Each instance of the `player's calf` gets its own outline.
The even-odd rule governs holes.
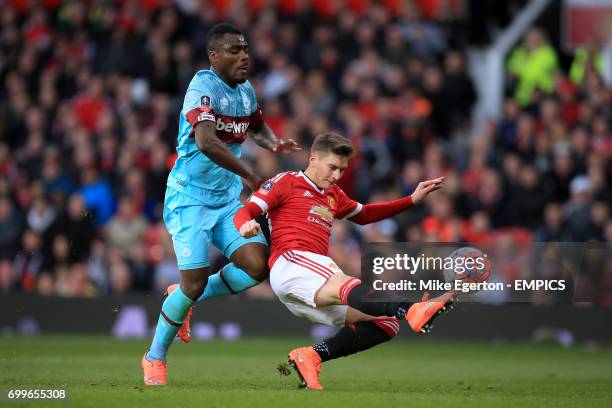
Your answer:
[[[194,305],[189,309],[184,319],[183,323],[179,329],[177,333],[177,337],[178,337],[185,343],[189,343],[191,338],[190,335],[190,321],[192,314]],[[167,289],[164,295],[168,296],[175,290],[180,286],[177,284],[171,284]]]
[[[363,351],[390,340],[399,332],[399,322],[396,318],[379,318],[369,321],[365,321],[350,323],[338,331],[336,335],[313,346],[314,350],[319,354],[322,362],[354,354]]]

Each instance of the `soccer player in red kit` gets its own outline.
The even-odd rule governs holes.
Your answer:
[[[263,213],[268,213],[271,233],[270,280],[273,291],[293,314],[321,324],[342,327],[335,336],[313,346],[297,348],[289,353],[289,362],[296,370],[304,387],[322,390],[319,375],[321,362],[363,351],[394,337],[399,330],[399,321],[406,319],[414,332],[428,332],[435,317],[448,310],[455,292],[448,292],[437,298],[410,304],[402,300],[388,301],[388,295],[375,291],[356,278],[344,274],[328,255],[329,239],[334,218],[346,219],[363,225],[391,217],[422,202],[428,194],[440,188],[443,181],[442,177],[420,183],[411,196],[390,202],[363,205],[351,199],[336,185],[354,152],[351,142],[337,133],[329,132],[317,136],[311,148],[308,167],[305,171],[281,173],[265,182],[250,198],[244,207],[235,214],[234,223],[242,236],[249,237],[259,233],[260,225],[253,219]]]

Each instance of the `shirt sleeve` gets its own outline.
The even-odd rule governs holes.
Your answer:
[[[261,107],[258,106],[255,111],[251,114],[249,120],[250,124],[249,125],[249,129],[255,132],[256,132],[260,131],[263,127],[264,123],[265,123],[262,110]]]
[[[196,76],[192,81],[189,86],[185,96],[182,112],[186,119],[192,127],[201,122],[208,121],[216,122],[216,106],[217,102],[214,97],[213,85],[210,79],[203,77],[203,78]]]
[[[251,106],[255,107],[249,118],[249,129],[255,132],[260,131],[265,123],[263,113],[261,107],[258,105],[257,100],[256,93],[251,83],[248,80],[247,83],[248,95]]]
[[[361,225],[363,225],[379,221],[393,216],[415,206],[410,195],[397,200],[381,203],[368,204],[361,206],[360,210],[354,214],[347,216],[351,221]]]
[[[353,217],[361,211],[363,207],[363,205],[349,198],[346,194],[342,189],[339,188],[337,189],[338,193],[337,197],[338,199],[338,209],[336,214],[336,218],[340,219]]]
[[[262,209],[263,213],[267,213],[271,209],[281,204],[288,195],[288,191],[290,190],[290,181],[285,172],[273,177],[272,179],[266,180],[256,192],[252,194],[248,201],[257,204]]]
[[[244,224],[262,214],[261,208],[256,204],[252,202],[248,202],[239,210],[238,210],[234,216],[233,221],[236,229],[239,231]]]

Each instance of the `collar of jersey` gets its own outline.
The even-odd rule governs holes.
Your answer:
[[[222,84],[228,91],[233,92],[237,92],[239,89],[239,84],[236,85],[236,88],[233,88],[226,83],[216,72],[213,68],[210,68],[210,72],[216,77],[217,77]]]
[[[301,171],[297,174],[301,177],[305,179],[304,180],[312,186],[315,190],[321,194],[325,194],[325,190],[320,189],[308,176],[307,177],[303,171]]]

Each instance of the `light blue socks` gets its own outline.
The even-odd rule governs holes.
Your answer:
[[[219,296],[229,295],[239,293],[258,284],[259,282],[250,277],[246,272],[236,267],[232,262],[223,267],[220,271],[210,276],[209,276],[207,285],[203,293],[197,301]]]
[[[168,349],[172,343],[190,308],[195,302],[185,295],[178,286],[164,301],[150,350],[148,354],[148,358],[154,360],[165,360]],[[218,272],[208,278],[208,282],[203,293],[197,301],[219,296],[229,295],[239,293],[258,284],[259,282],[250,277],[247,273],[231,263],[224,267]]]
[[[167,351],[170,345],[173,341],[188,312],[189,308],[193,305],[194,301],[184,294],[179,286],[164,301],[150,350],[148,354],[148,359],[159,360],[165,360]]]

